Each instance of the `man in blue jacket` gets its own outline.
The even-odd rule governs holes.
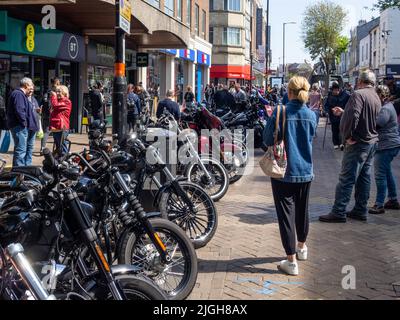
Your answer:
[[[20,83],[20,88],[13,91],[8,101],[7,118],[7,123],[13,137],[14,143],[14,149],[13,166],[30,166],[32,163],[32,157],[34,146],[36,132],[38,131],[38,122],[32,104],[29,102],[28,97],[34,89],[33,81],[29,78],[23,78]]]

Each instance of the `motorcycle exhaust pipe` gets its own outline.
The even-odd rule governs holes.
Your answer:
[[[21,244],[17,243],[18,244],[10,244],[6,249],[6,253],[13,265],[36,300],[56,300],[55,296],[49,294],[42,284],[41,281],[35,272],[24,254],[24,250]]]

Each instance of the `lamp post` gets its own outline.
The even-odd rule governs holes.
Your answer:
[[[285,84],[286,74],[285,57],[285,37],[286,37],[285,33],[286,25],[292,24],[296,24],[296,22],[286,22],[284,23],[283,24],[283,81]]]
[[[115,70],[113,88],[112,120],[113,134],[118,134],[118,140],[120,143],[127,131],[126,96],[126,92],[127,84],[125,74],[125,31],[119,27],[120,15],[120,0],[115,0],[116,10],[116,16],[115,39]]]

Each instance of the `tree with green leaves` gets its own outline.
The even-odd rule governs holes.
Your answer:
[[[326,90],[329,86],[329,76],[331,72],[331,67],[333,64],[347,48],[349,42],[348,38],[342,36],[347,20],[347,13],[343,7],[335,3],[328,0],[323,0],[306,8],[302,25],[302,37],[306,48],[310,54],[313,60],[321,58],[325,66],[326,83]]]
[[[400,0],[378,0],[374,7],[380,10],[381,12],[389,8],[399,8],[400,10]]]

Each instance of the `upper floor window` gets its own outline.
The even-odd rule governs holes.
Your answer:
[[[169,15],[172,16],[174,16],[174,0],[164,0],[164,12]]]
[[[214,38],[213,40],[214,36],[214,29],[213,27],[209,27],[209,41],[212,45],[214,42]]]
[[[198,37],[200,32],[199,21],[199,7],[196,3],[195,5],[195,33]]]
[[[239,28],[226,27],[228,28],[224,28],[223,35],[223,44],[225,45],[229,45],[240,46],[241,44],[241,29]]]
[[[214,0],[209,0],[209,9],[210,11],[214,10]]]
[[[224,0],[224,10],[233,11],[241,11],[241,0]]]
[[[158,0],[147,0],[145,1],[157,8],[160,8],[160,1]]]
[[[177,17],[181,22],[182,20],[182,0],[177,0]]]
[[[186,22],[189,26],[191,25],[192,9],[191,11],[192,7],[192,0],[186,0],[186,6],[187,4],[186,8],[187,12],[186,17]]]
[[[202,10],[202,38],[205,39],[206,39],[206,11],[204,10]]]

